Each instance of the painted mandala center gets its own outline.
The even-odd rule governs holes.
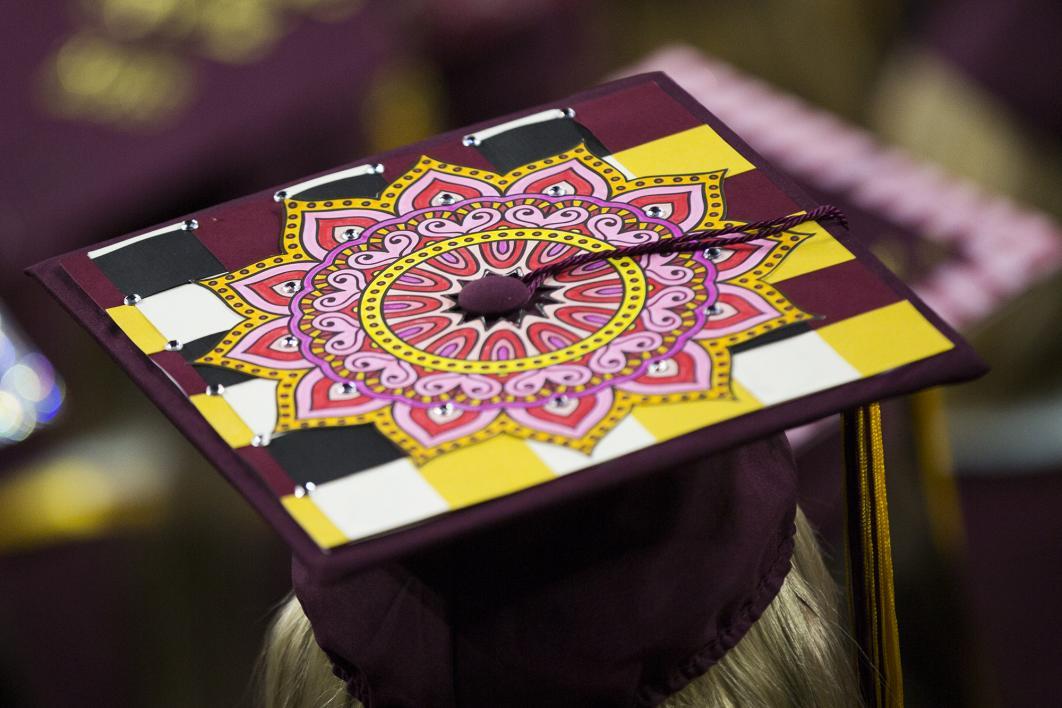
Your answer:
[[[679,232],[667,223],[649,223],[626,205],[590,199],[548,200],[538,195],[518,195],[514,198],[466,200],[445,209],[426,209],[380,225],[355,243],[335,248],[322,265],[306,274],[302,296],[296,298],[303,350],[337,382],[358,382],[378,393],[396,394],[424,404],[452,402],[482,405],[533,401],[571,391],[581,392],[609,381],[637,376],[652,358],[664,357],[704,323],[706,307],[714,300],[713,264],[698,254],[600,260],[559,274],[525,306],[488,317],[465,311],[459,301],[463,287],[484,277],[520,275],[579,253],[607,252],[624,243],[637,243],[678,236]]]
[[[609,245],[582,236],[574,241],[571,233],[548,230],[500,230],[447,241],[427,247],[387,268],[365,291],[360,309],[361,325],[378,346],[404,360],[440,370],[492,374],[535,369],[570,361],[615,339],[635,321],[645,302],[646,284],[644,274],[631,259],[608,261],[570,277],[552,295],[554,302],[520,318],[518,323],[509,322],[488,329],[481,323],[460,321],[464,318],[452,307],[464,284],[499,270],[488,265],[494,259],[486,250],[492,247],[507,255],[508,271],[529,271],[528,262],[546,262],[551,254],[570,253],[569,239],[579,251],[607,250]],[[445,285],[442,298],[424,298],[425,287]]]

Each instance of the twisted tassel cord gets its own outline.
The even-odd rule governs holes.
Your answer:
[[[904,700],[898,624],[895,608],[895,596],[885,474],[883,435],[880,404],[874,403],[843,413],[843,429],[847,473],[845,478],[847,527],[846,546],[850,609],[852,613],[853,628],[860,650],[857,661],[861,688],[867,708],[903,708]]]
[[[692,252],[708,248],[740,244],[783,232],[807,221],[832,220],[847,228],[847,220],[843,212],[835,206],[824,205],[803,213],[774,219],[751,222],[741,225],[688,232],[680,237],[621,247],[613,250],[579,253],[529,272],[520,278],[532,293],[536,291],[547,278],[569,269],[604,260],[653,254],[661,255],[682,252]]]

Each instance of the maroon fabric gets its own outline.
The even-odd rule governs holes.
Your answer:
[[[784,193],[779,190],[763,170],[752,170],[736,175],[727,177],[723,184],[727,219],[747,222],[769,219],[781,214],[791,214],[800,208]],[[842,209],[847,215],[847,210],[842,205]]]
[[[740,639],[775,596],[790,566],[797,474],[785,437],[777,436],[659,472],[653,476],[478,533],[423,555],[331,583],[319,583],[296,561],[292,572],[296,593],[313,626],[319,644],[334,658],[338,673],[367,708],[420,708],[654,706],[703,673]]]
[[[816,317],[807,323],[809,327],[816,328],[835,323],[864,312],[898,302],[901,298],[897,293],[875,279],[866,277],[866,266],[856,260],[850,260],[830,267],[785,280],[776,285],[789,301],[803,311],[813,313]],[[861,282],[867,284],[858,290],[847,293],[845,297],[837,297],[837,293],[844,292],[844,283]]]
[[[168,375],[175,385],[181,389],[188,396],[203,393],[207,387],[207,383],[194,368],[186,365],[186,361],[178,351],[163,351],[151,355],[152,362]]]
[[[697,127],[701,122],[680,103],[669,96],[661,97],[659,88],[648,82],[640,82],[622,90],[617,89],[604,96],[580,96],[568,103],[574,110],[578,121],[589,129],[593,135],[614,153],[675,133]],[[652,105],[652,110],[631,110],[631,106],[645,106]]]

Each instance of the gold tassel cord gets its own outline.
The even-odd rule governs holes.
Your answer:
[[[859,659],[860,681],[867,705],[876,708],[903,708],[903,690],[898,628],[895,610],[895,597],[885,475],[883,438],[880,404],[874,403],[843,414],[846,466],[846,491],[849,535],[846,539],[851,606],[854,611],[853,626],[862,653]]]

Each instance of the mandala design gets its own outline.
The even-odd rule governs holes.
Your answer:
[[[524,307],[489,318],[462,311],[457,297],[464,285],[487,275],[521,275],[572,255],[679,237],[689,230],[726,225],[721,187],[725,171],[631,180],[581,147],[501,175],[424,158],[375,198],[319,201],[286,199],[282,254],[203,283],[245,318],[199,361],[278,381],[276,433],[313,427],[372,424],[417,461],[501,434],[547,441],[586,452],[635,406],[730,397],[730,348],[771,330],[808,318],[763,279],[805,236],[792,232],[698,253],[604,259],[549,278]]]

